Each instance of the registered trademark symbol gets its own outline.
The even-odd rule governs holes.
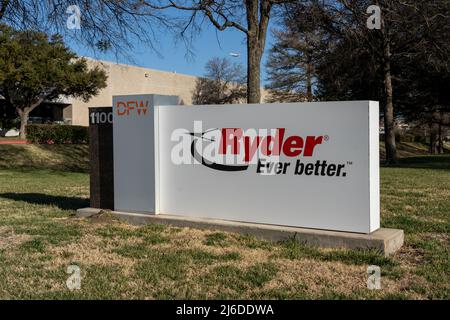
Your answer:
[[[327,141],[329,140],[329,136],[328,135],[324,135],[324,140]]]

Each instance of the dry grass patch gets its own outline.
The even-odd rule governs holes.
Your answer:
[[[17,247],[21,244],[31,239],[31,236],[30,236],[26,234],[17,234],[15,233],[14,228],[5,226],[0,226],[0,250],[9,249],[13,247]]]
[[[86,267],[100,265],[108,266],[113,265],[120,266],[125,276],[131,273],[136,261],[132,259],[116,254],[112,252],[113,246],[104,241],[101,237],[91,234],[86,234],[76,242],[63,246],[53,246],[48,249],[47,253],[53,257],[48,263],[49,266],[56,269],[65,268],[69,263],[78,264],[81,266]],[[136,239],[129,239],[123,242],[126,244],[137,244],[142,243]]]

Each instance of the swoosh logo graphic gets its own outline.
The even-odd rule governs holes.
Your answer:
[[[205,132],[201,133],[201,135],[193,133],[188,133],[195,138],[193,139],[191,146],[191,154],[193,158],[203,165],[207,167],[215,170],[231,172],[240,171],[244,171],[248,169],[249,165],[227,165],[215,163],[208,160],[203,157],[203,155],[198,152],[196,148],[196,144],[198,140],[197,138],[206,140],[211,141],[215,140],[204,138],[203,135],[211,130]]]

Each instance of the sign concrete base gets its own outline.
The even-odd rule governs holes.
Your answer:
[[[393,254],[402,247],[404,240],[404,234],[403,230],[397,229],[381,228],[369,234],[342,232],[294,227],[271,225],[202,218],[197,218],[160,214],[156,215],[111,211],[112,216],[124,221],[134,224],[162,224],[180,227],[188,227],[200,229],[218,230],[243,234],[252,235],[258,238],[270,241],[278,241],[290,239],[295,239],[300,242],[309,245],[332,248],[363,249],[373,249],[378,250],[387,256]],[[101,212],[101,209],[91,208],[83,208],[77,210],[77,217],[88,217],[93,216]]]

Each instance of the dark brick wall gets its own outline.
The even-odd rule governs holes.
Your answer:
[[[89,108],[89,123],[90,145],[90,206],[94,208],[109,209],[114,210],[114,184],[113,161],[113,136],[112,111],[112,107],[100,107],[98,108]]]

